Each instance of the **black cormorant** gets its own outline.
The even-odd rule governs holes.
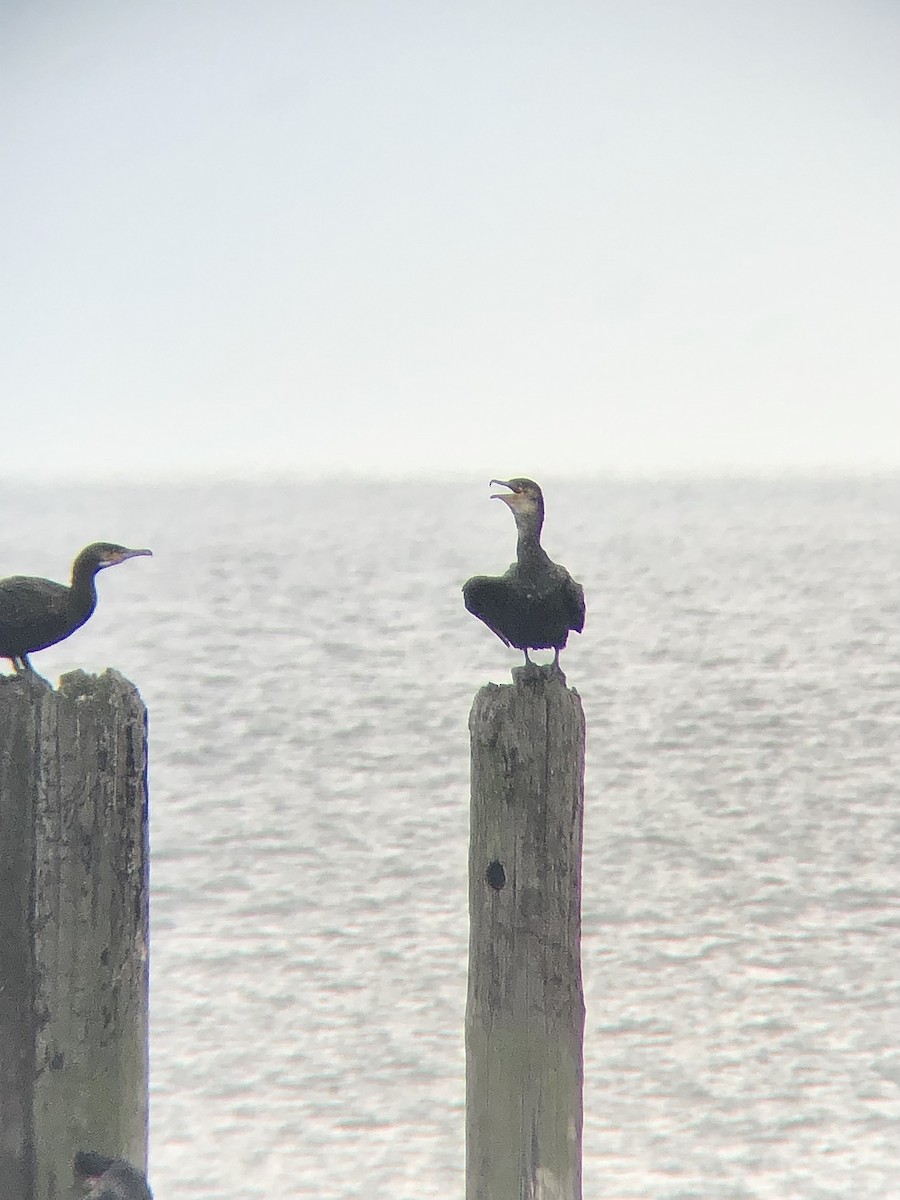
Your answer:
[[[91,1151],[79,1151],[74,1155],[73,1170],[76,1182],[86,1193],[90,1200],[152,1200],[152,1194],[144,1174],[124,1159],[116,1159]]]
[[[544,511],[541,488],[531,479],[515,478],[507,481],[494,480],[490,483],[510,488],[510,494],[493,494],[512,510],[518,530],[517,559],[501,577],[475,576],[462,587],[466,608],[488,626],[506,644],[524,651],[526,664],[530,663],[528,648],[554,648],[554,667],[558,668],[560,651],[566,644],[570,629],[581,633],[584,624],[585,606],[583,589],[563,566],[553,563],[539,543]]]
[[[111,543],[94,543],[82,550],[73,563],[71,587],[40,577],[15,576],[0,581],[0,657],[10,658],[16,673],[33,670],[27,655],[64,639],[85,623],[94,611],[97,601],[95,578],[98,571],[132,557],[152,555],[149,549],[130,549]]]

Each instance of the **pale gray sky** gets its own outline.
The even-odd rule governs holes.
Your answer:
[[[479,471],[483,474],[900,467],[900,6],[892,0],[445,0],[4,0],[0,25],[0,297],[3,344],[0,373],[6,442],[4,475],[359,471],[365,474]]]

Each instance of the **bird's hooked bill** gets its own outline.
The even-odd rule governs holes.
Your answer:
[[[145,548],[137,548],[133,549],[120,546],[110,546],[98,559],[98,567],[106,567],[119,564],[133,557],[142,556],[152,556],[152,550]]]

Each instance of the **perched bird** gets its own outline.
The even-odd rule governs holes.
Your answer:
[[[492,485],[496,484],[510,489],[510,493],[498,493],[491,497],[501,499],[512,511],[518,530],[517,559],[501,577],[477,576],[466,581],[463,591],[466,608],[488,626],[505,644],[522,650],[529,665],[528,648],[552,648],[555,652],[553,667],[559,668],[559,652],[566,644],[569,631],[582,632],[585,616],[584,590],[562,565],[554,564],[539,543],[544,514],[541,488],[531,479],[515,478],[507,481],[491,480]]]
[[[130,549],[111,543],[94,543],[82,550],[73,563],[71,587],[40,577],[15,576],[0,581],[0,656],[10,659],[17,673],[33,670],[27,655],[62,641],[87,621],[96,607],[97,599],[95,576],[102,569],[119,563],[131,557],[152,555],[149,549]]]
[[[116,1159],[91,1151],[79,1151],[74,1156],[73,1171],[76,1182],[91,1200],[152,1200],[152,1194],[144,1174],[124,1159]]]

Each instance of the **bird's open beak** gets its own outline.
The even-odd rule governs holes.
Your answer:
[[[490,486],[496,485],[511,488],[512,486],[509,482],[495,479],[491,479],[490,482]],[[512,498],[509,495],[500,493],[494,493],[490,498],[498,498],[507,502]]]

